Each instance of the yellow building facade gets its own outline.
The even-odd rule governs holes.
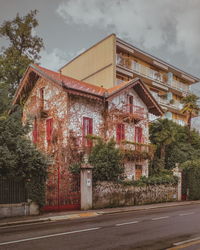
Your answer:
[[[111,34],[111,35],[102,40],[72,60],[61,68],[60,71],[63,75],[70,76],[79,80],[83,81],[106,88],[110,88],[124,81],[128,81],[137,77],[141,78],[165,112],[165,117],[174,121],[181,125],[185,125],[187,120],[186,116],[181,113],[182,106],[181,101],[182,98],[190,93],[190,85],[200,81],[199,79],[151,55],[118,38],[115,34]],[[152,117],[149,119],[153,120],[155,118]]]

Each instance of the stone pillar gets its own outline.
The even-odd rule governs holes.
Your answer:
[[[180,170],[178,166],[175,166],[177,167],[173,169],[173,175],[178,177],[178,188],[177,186],[178,190],[178,201],[181,201],[182,199],[182,173],[181,168]]]
[[[81,169],[81,210],[87,210],[92,208],[92,166],[89,164],[87,163],[83,165]]]

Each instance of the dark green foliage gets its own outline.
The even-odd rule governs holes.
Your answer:
[[[125,181],[121,182],[125,185],[138,186],[158,185],[168,185],[166,184],[176,185],[178,182],[178,178],[170,173],[161,173],[163,174],[151,176],[147,178],[147,177],[144,176],[139,179],[140,180],[134,181]]]
[[[191,161],[187,161],[180,165],[183,170],[183,174],[184,178],[183,185],[183,193],[186,194],[187,194],[187,198],[190,200],[199,200],[200,198],[200,160],[195,160]]]
[[[197,116],[200,110],[199,106],[198,106],[197,102],[199,99],[199,97],[194,94],[189,94],[191,95],[188,95],[182,99],[182,104],[183,102],[184,106],[182,110],[181,109],[182,113],[187,114],[187,119],[188,121],[187,120],[189,131],[191,128],[191,122],[192,116]]]
[[[1,48],[0,57],[0,83],[4,83],[8,86],[10,95],[11,96],[13,95],[25,71],[29,64],[35,62],[40,58],[39,54],[40,50],[44,47],[42,39],[36,35],[34,35],[34,29],[38,26],[38,22],[36,18],[37,11],[35,10],[30,12],[26,15],[20,18],[19,13],[12,21],[5,21],[0,27],[0,37],[7,40],[9,44],[7,48]]]
[[[157,148],[152,164],[151,169],[151,174],[158,173],[162,168],[170,169],[174,168],[178,162],[178,164],[182,163],[188,160],[193,160],[200,159],[200,137],[199,133],[195,131],[191,131],[186,127],[181,126],[171,121],[165,119],[163,120],[159,120],[156,122],[151,124],[150,129],[150,136],[151,142],[155,144]]]
[[[20,112],[15,112],[5,119],[0,119],[0,175],[8,178],[12,178],[14,177],[25,181],[28,190],[29,198],[34,201],[38,202],[39,205],[43,205],[44,201],[45,187],[45,183],[47,175],[47,160],[45,156],[36,150],[35,146],[27,139],[26,135],[28,131],[28,127],[23,127],[21,123],[21,116]]]
[[[115,143],[113,139],[107,142],[102,141],[104,140],[99,139],[95,146],[93,148],[89,156],[89,162],[93,167],[93,178],[94,182],[97,181],[115,181],[119,179],[120,178],[122,178],[124,171],[123,162],[122,164],[123,157],[119,149],[115,147]]]

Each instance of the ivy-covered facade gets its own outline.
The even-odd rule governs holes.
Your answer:
[[[162,116],[162,110],[140,79],[135,79],[121,84],[109,89],[96,86],[67,77],[36,65],[31,65],[27,70],[17,91],[14,98],[13,104],[24,102],[23,117],[23,124],[29,122],[32,126],[32,130],[29,134],[30,138],[40,150],[47,153],[51,159],[46,191],[46,208],[62,205],[66,205],[66,198],[69,193],[76,192],[76,188],[74,184],[77,180],[70,174],[69,167],[70,165],[83,160],[85,155],[89,153],[95,142],[88,136],[99,137],[106,141],[112,138],[116,141],[116,146],[120,148],[123,152],[125,157],[124,163],[125,171],[125,178],[137,180],[142,176],[148,176],[148,160],[152,157],[153,150],[149,142],[148,120],[149,112],[157,116]]]

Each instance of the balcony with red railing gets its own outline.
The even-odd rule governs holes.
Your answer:
[[[93,140],[89,138],[86,136],[70,136],[69,140],[70,148],[73,150],[90,150],[94,144]]]
[[[131,104],[126,104],[124,105],[123,105],[121,110],[120,111],[120,116],[124,118],[126,121],[126,118],[129,118],[129,120],[133,120],[138,121],[143,120],[147,118],[147,112],[144,111],[146,110],[142,107]]]

